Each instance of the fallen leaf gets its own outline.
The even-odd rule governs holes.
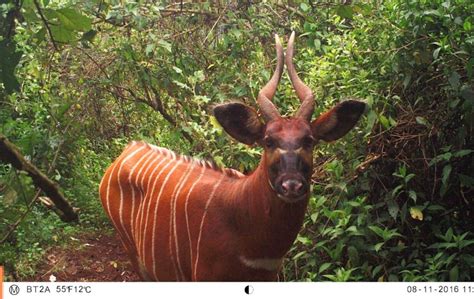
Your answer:
[[[51,254],[47,256],[47,259],[50,264],[55,264],[57,261],[57,259],[55,255],[53,254]]]
[[[411,207],[410,210],[410,214],[413,219],[421,221],[423,220],[423,215],[422,211],[418,208],[414,207]]]

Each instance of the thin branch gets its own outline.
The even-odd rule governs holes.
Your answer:
[[[166,9],[161,9],[160,12],[167,14],[162,16],[167,16],[177,14],[199,14],[208,16],[213,17],[216,15],[211,12],[203,11],[199,10],[185,9],[173,9],[170,8]]]
[[[306,16],[297,9],[287,5],[281,4],[277,4],[278,7],[285,10],[290,11],[298,16],[304,20],[306,20]]]
[[[48,22],[45,17],[37,0],[33,0],[33,1],[38,12],[47,30],[54,47],[57,52],[59,50],[55,40],[54,39],[51,29],[49,26]]]
[[[219,22],[226,12],[230,4],[230,1],[229,3],[224,9],[221,13],[218,18],[215,22],[205,38],[202,43],[204,45],[212,32],[216,26]]]
[[[26,211],[24,212],[14,224],[10,225],[10,227],[6,234],[5,235],[0,241],[0,244],[2,244],[6,241],[7,241],[11,234],[15,231],[19,224],[23,221],[26,216],[30,212],[33,205],[39,196],[41,192],[41,188],[40,190],[39,188],[32,200],[28,203]]]

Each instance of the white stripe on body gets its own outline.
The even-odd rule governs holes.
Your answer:
[[[190,254],[190,264],[192,265],[193,261],[193,251],[192,242],[189,225],[188,206],[189,199],[191,195],[192,192],[199,182],[203,176],[206,170],[206,169],[202,167],[201,170],[199,177],[196,179],[190,188],[186,197],[185,202],[185,215],[186,225],[188,237]],[[190,267],[192,270],[192,266]]]
[[[134,173],[137,168],[142,162],[150,153],[151,152],[146,152],[146,153],[142,155],[138,161],[133,166],[130,170],[130,171],[129,175],[127,179],[127,184],[132,187],[130,188],[132,192],[132,201],[131,199],[132,207],[132,213],[130,216],[130,223],[133,216],[133,212],[135,203],[135,190],[134,186],[130,184]],[[125,230],[123,214],[123,207],[124,203],[123,194],[123,188],[120,179],[120,177],[118,177],[119,181],[119,187],[121,194],[121,198],[122,198],[119,210],[119,213],[120,221],[128,237],[131,242],[132,245],[133,243],[133,233],[131,236],[128,230]],[[132,225],[130,225],[130,232],[132,229]]]
[[[110,198],[109,196],[110,192],[111,180],[114,172],[118,164],[119,163],[115,163],[115,164],[111,171],[110,172],[107,184],[106,195],[105,201],[107,208],[106,206],[106,210],[115,227],[117,227],[113,218],[111,217],[110,202],[109,203]],[[130,146],[127,147],[124,151],[124,152],[130,147],[134,145],[135,145],[135,141],[133,141]],[[105,180],[102,180],[100,186],[101,187],[104,181]]]
[[[174,162],[175,164],[165,178],[161,186],[160,191],[157,197],[156,202],[155,208],[152,216],[153,216],[152,240],[151,249],[152,258],[153,274],[158,282],[158,278],[156,272],[155,245],[156,229],[156,225],[158,209],[159,204],[162,193],[170,177],[177,167],[182,164],[180,161],[171,160],[171,162]]]
[[[161,169],[159,173],[156,176],[154,182],[152,186],[152,189],[147,188],[147,190],[151,190],[151,194],[148,198],[148,206],[146,209],[146,218],[144,217],[142,218],[142,225],[140,226],[144,226],[143,233],[143,238],[141,246],[143,262],[145,265],[146,258],[145,253],[146,255],[146,233],[148,225],[151,205],[154,200],[154,196],[153,196],[156,190],[156,183],[158,182],[161,175],[174,161],[175,160],[163,159],[163,161],[168,161]],[[155,170],[159,169],[157,165]],[[152,257],[154,256],[152,250]]]
[[[194,281],[197,281],[197,270],[199,259],[199,255],[200,243],[205,219],[207,214],[208,208],[214,196],[215,192],[225,177],[227,177],[223,173],[220,178],[214,186],[210,195],[206,203],[206,204],[201,222],[200,229],[197,242],[196,251],[196,259],[194,267]]]
[[[132,194],[132,206],[130,214],[130,226],[131,236],[133,240],[135,240],[134,227],[134,217],[136,202],[135,193],[135,189],[137,185],[138,179],[142,171],[148,164],[149,160],[153,157],[153,151],[149,151],[143,155],[137,163],[131,170],[129,175],[128,182],[131,186]],[[144,160],[135,177],[135,182],[133,185],[132,181],[132,177],[135,170],[142,161],[143,160]],[[140,195],[138,199],[142,198],[142,193],[140,189]],[[136,249],[136,244],[135,247]]]
[[[127,232],[124,225],[123,220],[123,207],[124,197],[122,184],[120,175],[124,165],[126,161],[127,161],[135,156],[138,152],[142,151],[145,147],[146,146],[140,146],[140,147],[128,155],[121,161],[120,166],[117,173],[117,178],[119,189],[120,194],[119,213],[119,219],[120,225],[124,234],[132,245],[133,241]]]
[[[145,229],[146,225],[145,221],[145,217],[148,217],[148,213],[152,200],[152,195],[154,191],[153,189],[150,189],[150,184],[152,180],[154,174],[161,169],[161,173],[165,168],[160,168],[160,166],[166,162],[168,162],[167,166],[170,162],[169,159],[164,158],[160,161],[156,166],[155,164],[152,172],[148,178],[147,186],[145,189],[145,196],[143,199],[141,207],[140,223],[138,227],[139,229],[139,233],[141,232],[139,240],[138,249],[140,253],[140,257],[145,265],[145,248],[144,241],[146,233]],[[159,177],[159,175],[156,175],[154,183],[156,183],[156,181]]]
[[[196,165],[196,163],[189,163],[190,166],[187,168],[186,172],[182,177],[180,181],[174,191],[174,196],[172,196],[171,205],[170,229],[169,233],[170,235],[169,242],[170,252],[173,259],[173,263],[175,267],[175,272],[179,271],[180,279],[177,272],[176,275],[177,280],[185,280],[185,276],[182,270],[180,259],[178,241],[176,222],[176,212],[177,202],[180,197],[180,192],[181,194],[182,189],[186,184],[188,180]],[[173,255],[172,244],[172,235],[174,235],[176,252],[176,256],[177,270],[175,263]]]
[[[137,249],[137,253],[139,252],[140,244],[142,236],[141,231],[138,226],[140,224],[140,215],[144,216],[143,215],[143,208],[145,204],[145,200],[147,189],[144,188],[144,181],[146,177],[145,175],[151,167],[155,167],[156,171],[156,163],[158,159],[162,159],[158,165],[165,161],[161,155],[155,155],[151,162],[149,162],[143,173],[141,181],[138,174],[136,178],[136,185],[140,188],[141,198],[140,203],[134,223],[134,229],[133,227],[135,241],[138,243],[136,245]],[[137,181],[140,180],[140,183]]]

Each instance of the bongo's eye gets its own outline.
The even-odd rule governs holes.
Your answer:
[[[269,137],[265,137],[267,138],[264,138],[264,146],[269,149],[272,149],[276,147],[276,142],[273,138]]]
[[[307,149],[313,148],[312,147],[314,143],[314,139],[315,138],[307,136],[309,137],[304,137],[302,141],[302,146]]]

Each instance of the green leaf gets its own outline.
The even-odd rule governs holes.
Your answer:
[[[413,190],[409,190],[409,192],[408,193],[410,198],[413,199],[413,200],[416,204],[417,197],[417,193]]]
[[[353,17],[353,10],[351,6],[347,5],[339,5],[337,8],[336,12],[340,17],[348,19],[352,19]]]
[[[319,215],[319,212],[314,212],[316,213],[312,213],[310,216],[311,219],[313,223],[316,223],[317,220]]]
[[[174,71],[178,74],[184,73],[183,72],[183,70],[175,66],[172,67]]]
[[[321,41],[319,39],[315,39],[314,42],[314,46],[316,50],[320,50],[321,48]]]
[[[391,199],[387,201],[388,211],[392,218],[395,219],[397,218],[399,211],[400,210],[398,204],[393,200]]]
[[[62,26],[52,25],[50,25],[51,32],[55,41],[62,43],[69,43],[75,40],[75,36],[74,32],[69,30]]]
[[[90,18],[82,14],[78,11],[74,9],[69,8],[57,9],[56,12],[60,21],[63,26],[70,30],[81,31],[87,31],[91,30],[92,22]]]
[[[435,157],[430,161],[428,165],[431,166],[442,161],[449,161],[453,155],[452,154],[451,152],[447,152],[447,153],[442,154]]]
[[[470,31],[472,28],[472,24],[467,18],[463,24],[463,29],[467,31]]]
[[[441,17],[443,15],[437,10],[427,10],[422,13],[425,15],[429,15]]]
[[[458,281],[459,277],[459,269],[457,265],[456,266],[452,268],[449,272],[449,280],[452,281]]]
[[[308,252],[305,251],[302,251],[298,253],[294,256],[293,256],[292,260],[296,261],[297,260]]]
[[[394,197],[394,198],[398,196],[402,190],[402,188],[405,186],[401,185],[396,186],[394,189],[393,189],[391,193],[392,197]]]
[[[418,116],[415,118],[417,123],[425,126],[428,126],[428,121],[423,117]]]
[[[448,179],[449,179],[449,178],[452,168],[451,164],[446,165],[443,169],[442,176],[442,184],[446,184]]]
[[[372,271],[372,277],[376,277],[379,272],[383,269],[383,265],[379,265],[375,267],[374,268]]]
[[[374,249],[377,253],[379,251],[384,244],[386,242],[381,242],[374,245]]]
[[[359,265],[359,254],[357,248],[356,248],[353,246],[349,246],[347,250],[347,251],[349,258],[352,267],[357,267],[355,266]]]
[[[151,54],[151,52],[152,54],[155,47],[156,46],[152,43],[149,44],[148,43],[145,49],[145,53],[147,56]]]
[[[463,157],[470,154],[474,152],[474,150],[469,149],[466,149],[458,151],[452,155],[455,157]]]
[[[308,12],[310,9],[309,5],[303,2],[303,3],[300,4],[300,7],[303,12]]]
[[[415,174],[411,173],[407,175],[404,177],[404,181],[406,185],[414,176],[415,178]]]
[[[326,270],[331,266],[331,263],[324,263],[319,267],[318,274],[320,274]]]
[[[450,227],[446,232],[444,238],[444,239],[446,242],[450,242],[452,240],[453,236],[453,229]]]
[[[390,124],[388,119],[383,115],[379,115],[379,120],[382,125],[385,129],[389,129],[390,128]]]
[[[367,126],[366,130],[367,132],[371,131],[374,125],[376,120],[377,120],[377,114],[372,110],[371,109],[367,116]]]
[[[379,227],[375,226],[369,226],[370,231],[371,230],[379,236],[379,237],[384,238],[385,234],[383,229]]]
[[[22,56],[22,52],[17,51],[15,43],[11,41],[5,40],[0,41],[0,83],[3,83],[6,93],[9,94],[20,90],[20,84],[15,75],[15,69],[19,62]]]
[[[433,58],[436,60],[439,56],[439,52],[440,54],[441,47],[438,48],[433,51]]]
[[[443,169],[442,174],[442,184],[440,192],[441,196],[444,196],[447,190],[448,181],[452,168],[451,164],[447,164]]]
[[[164,49],[168,52],[171,53],[172,51],[172,45],[170,43],[163,40],[159,40],[158,43],[159,46]]]

